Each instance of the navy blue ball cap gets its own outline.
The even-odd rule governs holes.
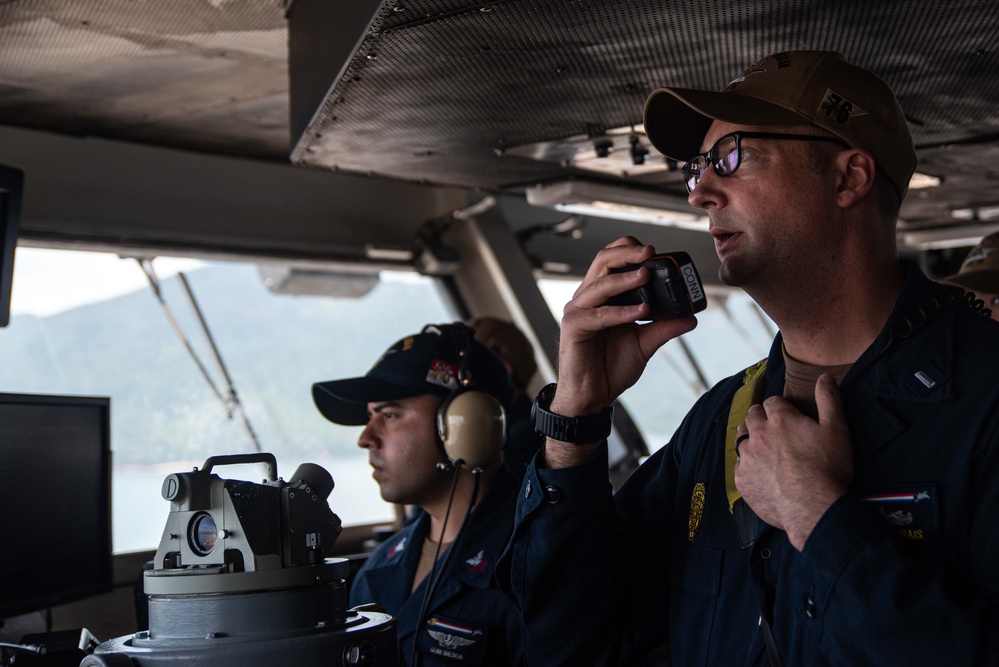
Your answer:
[[[507,408],[512,391],[512,384],[505,366],[497,355],[474,339],[474,331],[462,323],[440,325],[428,325],[421,333],[404,337],[388,348],[365,376],[315,383],[312,390],[317,409],[330,421],[345,425],[362,425],[368,422],[367,403],[401,399],[423,394],[434,394],[444,398],[459,387],[459,376],[462,366],[458,350],[467,349],[464,373],[472,386],[490,393]]]

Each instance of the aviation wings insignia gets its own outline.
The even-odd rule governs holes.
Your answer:
[[[431,637],[438,642],[441,647],[451,649],[464,647],[475,643],[475,640],[467,639],[443,632],[431,630],[427,631]]]

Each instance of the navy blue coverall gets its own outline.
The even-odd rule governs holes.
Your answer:
[[[504,469],[496,474],[486,495],[469,516],[469,525],[451,547],[454,551],[429,604],[425,624],[418,640],[421,665],[428,666],[465,664],[493,666],[524,665],[523,642],[519,613],[496,585],[495,565],[512,530],[517,480]],[[410,594],[411,585],[430,524],[430,516],[423,512],[377,548],[358,572],[351,586],[350,606],[375,602],[396,618],[400,649],[405,665],[411,665],[414,635],[429,576]]]
[[[532,464],[522,485],[513,540],[501,563],[501,577],[509,577],[511,593],[524,613],[531,665],[634,665],[648,648],[669,640],[674,667],[769,665],[758,619],[765,612],[784,665],[799,667],[835,665],[999,665],[999,379],[999,326],[965,305],[945,305],[943,288],[925,278],[915,265],[904,261],[905,287],[883,331],[843,378],[841,390],[853,445],[855,471],[851,491],[826,511],[800,553],[789,543],[785,533],[753,518],[750,547],[741,548],[725,492],[725,429],[733,395],[742,383],[742,373],[721,382],[698,401],[669,443],[636,471],[612,500],[604,455],[575,468],[547,470]],[[768,359],[763,396],[782,394],[784,367],[779,334]]]

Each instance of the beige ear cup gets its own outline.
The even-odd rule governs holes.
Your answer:
[[[463,461],[465,466],[474,469],[501,462],[506,423],[505,415],[501,405],[495,398],[486,392],[473,390],[459,393],[449,400],[440,417],[439,424],[440,436],[446,456],[453,462]]]

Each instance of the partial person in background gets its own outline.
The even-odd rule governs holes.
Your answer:
[[[350,605],[374,603],[396,618],[400,651],[405,665],[449,665],[457,663],[499,666],[524,665],[520,615],[498,589],[494,575],[495,563],[511,533],[518,480],[502,465],[505,413],[513,386],[501,359],[473,338],[472,329],[460,323],[426,326],[421,333],[407,336],[393,344],[364,376],[313,384],[313,396],[320,413],[339,425],[365,425],[357,445],[366,450],[384,501],[418,507],[413,519],[374,551],[351,582]]]
[[[508,430],[507,441],[504,451],[504,460],[508,469],[518,477],[522,476],[530,460],[542,445],[544,438],[534,430],[531,414],[533,397],[528,392],[528,386],[537,369],[537,364],[533,346],[524,333],[511,322],[490,316],[471,318],[466,323],[475,330],[475,338],[502,359],[513,381],[513,394],[508,415]]]
[[[979,299],[984,302],[986,308],[991,309],[993,319],[999,319],[999,231],[983,238],[981,242],[973,248],[963,262],[958,272],[941,280],[941,282],[954,285],[971,292]]]

